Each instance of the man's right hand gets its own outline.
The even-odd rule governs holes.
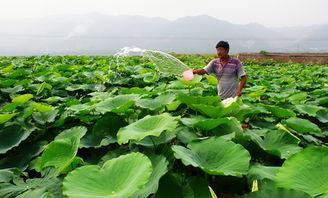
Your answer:
[[[193,69],[193,74],[197,74],[201,75],[206,74],[206,71],[203,69]]]

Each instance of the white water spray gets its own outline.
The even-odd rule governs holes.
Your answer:
[[[153,63],[156,67],[157,70],[162,73],[174,75],[179,75],[181,76],[183,72],[190,69],[189,67],[178,59],[171,55],[167,53],[157,50],[147,50],[136,47],[124,47],[115,54],[114,53],[114,57],[116,57],[117,64],[119,63],[120,59],[120,58],[128,56],[141,56],[147,59]]]

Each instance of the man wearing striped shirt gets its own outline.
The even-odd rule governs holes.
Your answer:
[[[241,96],[242,94],[242,90],[245,86],[247,77],[242,64],[239,59],[233,58],[229,56],[229,43],[225,41],[221,41],[216,45],[217,53],[219,58],[214,59],[208,63],[209,64],[202,69],[193,69],[193,74],[198,74],[202,75],[206,73],[209,74],[214,73],[219,81],[218,86],[217,84],[218,94],[222,100],[232,97]]]

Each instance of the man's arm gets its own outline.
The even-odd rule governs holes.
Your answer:
[[[193,69],[193,74],[197,74],[202,75],[208,73],[204,70],[206,69]]]
[[[214,73],[213,65],[214,61],[214,60],[210,61],[204,68],[198,69],[193,69],[193,74],[197,74],[202,75],[207,74]]]
[[[240,97],[242,94],[242,90],[245,86],[246,84],[247,76],[245,75],[243,76],[242,76],[238,87],[236,91],[236,95]]]

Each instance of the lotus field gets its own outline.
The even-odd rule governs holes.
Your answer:
[[[222,100],[217,96],[217,78],[211,75],[195,76],[191,81],[183,80],[182,76],[174,76],[159,72],[155,64],[140,57],[126,57],[117,62],[113,56],[37,56],[33,57],[0,57],[0,197],[22,197],[26,198],[47,197],[92,198],[123,198],[127,197],[138,198],[152,197],[161,198],[262,197],[279,198],[328,197],[328,65],[308,65],[293,63],[261,62],[243,62],[248,76],[246,87],[241,97]],[[175,55],[191,68],[201,68],[214,57],[209,55]]]

